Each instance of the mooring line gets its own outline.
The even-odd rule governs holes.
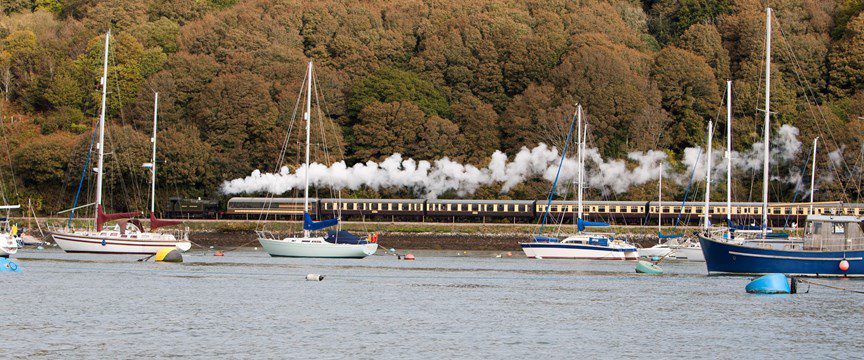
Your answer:
[[[864,294],[864,291],[849,289],[830,285],[818,283],[803,279],[798,279],[799,282],[806,283],[812,285],[820,286],[837,290],[844,291],[852,292],[853,293]]]

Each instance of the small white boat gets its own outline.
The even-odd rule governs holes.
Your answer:
[[[312,232],[339,225],[339,218],[314,222],[309,213],[309,172],[305,171],[304,201],[304,218],[302,235],[280,238],[267,231],[257,231],[258,239],[264,250],[273,257],[335,258],[364,258],[375,253],[378,247],[377,240],[377,235],[364,238],[358,237],[346,231],[330,230],[326,236],[313,236]],[[304,119],[306,123],[306,147],[304,164],[308,168],[310,161],[310,131],[313,72],[313,64],[310,60],[308,64],[305,82],[306,92]]]
[[[8,257],[17,253],[20,246],[17,235],[17,227],[11,226],[8,220],[8,212],[7,217],[0,221],[0,257]],[[16,209],[20,207],[19,205],[4,205],[0,206],[0,210],[7,210]]]
[[[602,260],[638,260],[638,251],[636,247],[622,240],[612,239],[610,234],[586,233],[581,233],[558,241],[553,238],[537,238],[532,242],[519,243],[528,258],[543,259],[579,259]]]
[[[681,243],[674,239],[670,239],[666,241],[649,248],[643,248],[638,250],[639,257],[644,258],[652,258],[656,257],[676,260],[699,261],[704,261],[704,256],[702,252],[701,246],[698,242],[694,242],[688,239]]]
[[[8,257],[17,253],[19,247],[18,243],[15,238],[8,233],[0,233],[0,257]]]

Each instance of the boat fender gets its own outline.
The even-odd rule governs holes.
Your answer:
[[[323,280],[325,276],[324,275],[316,274],[307,274],[306,276],[306,280],[309,281],[321,281]]]
[[[180,252],[176,247],[166,247],[158,249],[153,259],[157,262],[183,262],[182,254]]]
[[[845,260],[841,260],[839,264],[839,269],[844,272],[848,270],[850,266],[848,261],[844,259]]]

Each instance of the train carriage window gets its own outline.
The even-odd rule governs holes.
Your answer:
[[[639,213],[643,213],[645,212],[645,208],[644,206],[640,206],[639,208],[638,206],[638,211]]]

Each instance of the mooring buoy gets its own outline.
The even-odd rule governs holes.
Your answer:
[[[306,276],[306,280],[309,281],[323,281],[323,280],[325,276],[324,275],[316,274],[307,274]]]
[[[745,287],[745,292],[753,294],[788,294],[793,293],[789,282],[784,274],[772,273],[773,274],[768,274],[753,280]]]
[[[183,262],[183,258],[181,252],[175,247],[163,247],[158,250],[153,258],[157,262],[174,262],[176,263]]]

